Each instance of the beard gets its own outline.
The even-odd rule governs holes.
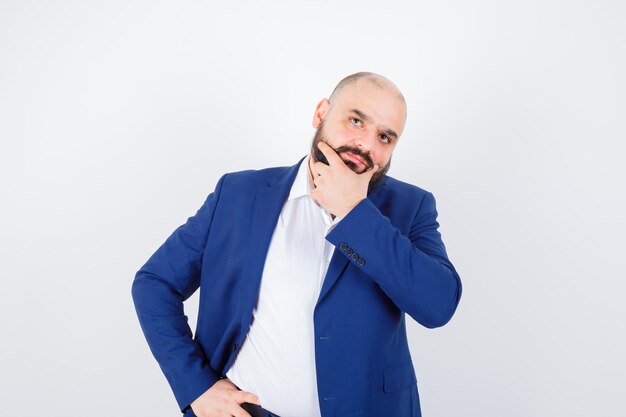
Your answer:
[[[327,158],[324,155],[319,149],[317,145],[320,142],[324,142],[327,144],[341,157],[342,154],[347,152],[359,157],[364,161],[365,165],[363,169],[359,170],[359,166],[351,160],[342,158],[344,164],[350,168],[355,173],[360,174],[374,167],[374,163],[369,153],[365,152],[358,148],[347,146],[341,146],[337,148],[332,147],[328,142],[324,130],[324,121],[322,121],[316,130],[311,147],[311,155],[315,163],[316,162],[321,162],[327,165],[329,165]],[[391,162],[391,157],[388,162],[384,167],[380,167],[378,171],[374,173],[368,185],[368,193],[378,185],[390,168]]]

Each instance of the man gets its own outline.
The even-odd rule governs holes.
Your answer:
[[[419,397],[405,330],[405,312],[428,329],[445,325],[455,312],[462,290],[459,276],[449,260],[438,229],[435,199],[431,193],[386,175],[393,151],[402,133],[406,118],[406,102],[397,87],[384,76],[363,72],[343,78],[328,99],[322,99],[314,110],[313,127],[317,129],[309,155],[293,166],[224,174],[199,211],[173,233],[137,273],[131,291],[140,322],[152,352],[162,369],[183,412],[200,417],[270,415],[257,413],[262,408],[282,417],[349,416],[421,416]],[[194,339],[184,314],[183,302],[201,287],[198,321]]]

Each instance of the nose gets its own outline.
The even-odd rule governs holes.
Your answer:
[[[365,152],[368,153],[372,150],[376,140],[376,133],[365,132],[357,138],[356,137],[355,143],[356,147]]]

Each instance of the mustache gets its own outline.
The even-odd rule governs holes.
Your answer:
[[[333,148],[335,152],[339,155],[348,152],[363,159],[366,165],[366,169],[370,169],[375,165],[369,154],[363,151],[358,148],[347,146],[341,146],[337,148]],[[313,148],[315,159],[327,165],[330,165],[327,159],[321,151],[316,146]]]

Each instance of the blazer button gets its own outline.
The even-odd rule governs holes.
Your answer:
[[[357,253],[355,252],[353,252],[351,256],[352,259],[355,260],[359,259],[359,257]]]
[[[365,263],[364,259],[360,258],[357,260],[357,264],[360,266],[363,266]]]
[[[340,249],[345,251],[348,247],[349,246],[345,243],[341,243],[340,245]]]

